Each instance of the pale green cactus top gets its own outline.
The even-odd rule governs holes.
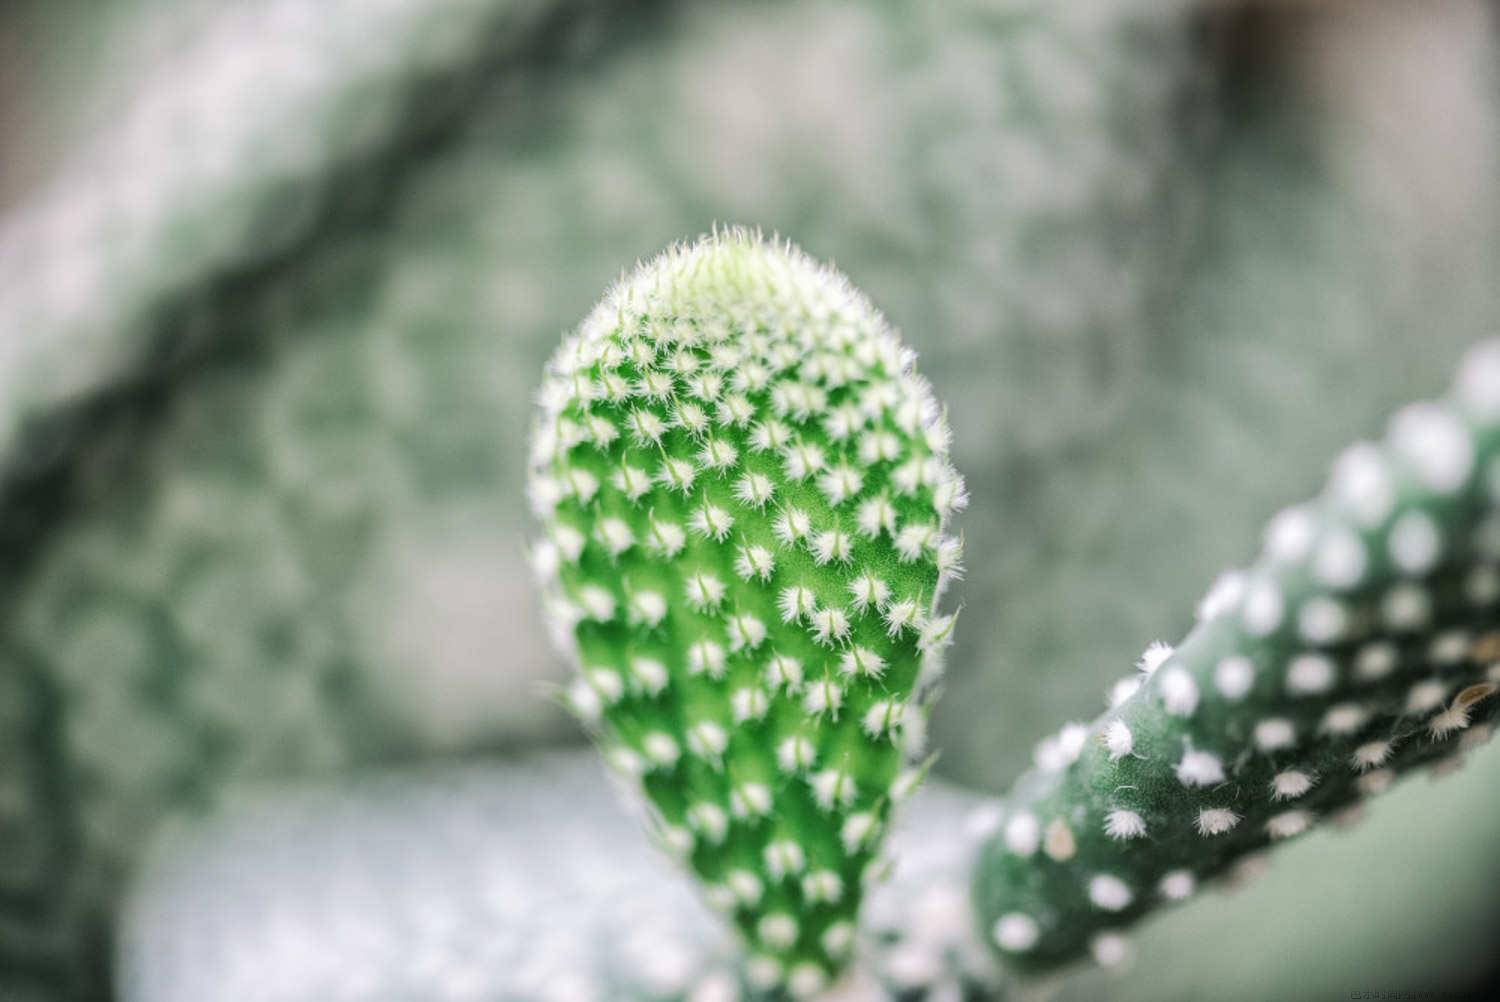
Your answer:
[[[616,286],[557,353],[547,371],[534,438],[530,494],[545,535],[534,551],[555,633],[582,669],[564,699],[593,730],[611,764],[641,781],[662,843],[685,860],[747,941],[751,981],[804,996],[820,989],[848,958],[862,884],[883,871],[878,850],[893,807],[919,779],[925,716],[956,617],[937,612],[946,584],[960,574],[961,543],[946,530],[967,497],[948,459],[948,428],[927,383],[914,373],[914,359],[876,311],[845,279],[791,247],[735,228],[671,249]]]

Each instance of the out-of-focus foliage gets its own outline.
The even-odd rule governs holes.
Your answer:
[[[273,1002],[325,999],[366,1002],[388,999],[469,1002],[473,1000],[722,999],[742,990],[742,966],[717,917],[700,902],[684,874],[638,835],[643,819],[624,812],[591,752],[532,755],[492,766],[413,770],[331,788],[324,783],[282,798],[257,798],[196,829],[176,833],[157,848],[127,915],[121,974],[122,997],[129,1002],[224,1002],[251,997]],[[973,846],[961,829],[973,799],[940,783],[917,793],[894,847],[906,861],[897,879],[875,890],[865,909],[869,933],[861,943],[863,1000],[906,998],[901,990],[948,992],[977,987],[986,956],[970,942],[963,867]]]
[[[336,785],[321,783],[244,801],[207,824],[172,832],[155,848],[125,914],[119,985],[124,1002],[199,1002],[412,999],[439,1002],[520,998],[550,1002],[594,997],[715,1002],[731,997],[740,977],[732,948],[681,872],[638,837],[641,820],[622,810],[591,752],[526,757],[493,765],[417,769]],[[1123,969],[1080,969],[1044,982],[1041,991],[1064,1002],[1189,1002],[1209,995],[1248,1002],[1266,997],[1319,998],[1354,991],[1403,991],[1472,978],[1485,970],[1496,868],[1482,859],[1500,814],[1488,795],[1500,747],[1490,747],[1460,776],[1413,784],[1372,804],[1368,818],[1352,831],[1325,829],[1280,852],[1269,871],[1233,889],[1218,887],[1143,929],[1128,950]],[[874,889],[865,909],[857,970],[841,1001],[954,1002],[1004,997],[1005,982],[974,937],[964,893],[975,840],[989,830],[994,805],[934,780],[907,806],[891,847],[902,859],[891,882]],[[1388,854],[1406,863],[1381,869],[1382,908],[1351,887],[1350,876]],[[1405,924],[1410,902],[1440,894],[1448,921]],[[1431,853],[1435,832],[1447,851]]]
[[[1495,328],[1495,30],[1483,5],[1453,1],[1417,20],[1384,3],[1359,13],[1276,13],[1268,46],[1221,7],[1133,0],[928,4],[689,4],[457,0],[373,4],[199,0],[175,24],[160,1],[136,0],[99,19],[81,4],[50,4],[35,44],[91,70],[46,75],[73,90],[52,133],[58,167],[0,219],[0,535],[6,615],[0,682],[0,986],[21,998],[99,982],[105,912],[151,832],[176,809],[202,810],[242,783],[571,734],[535,688],[563,669],[546,648],[523,558],[523,443],[532,386],[545,356],[624,264],[722,220],[777,229],[851,274],[910,340],[953,414],[956,459],[972,486],[964,617],[933,734],[947,775],[998,790],[1058,719],[1092,717],[1104,688],[1149,640],[1185,630],[1194,600],[1219,569],[1252,553],[1256,528],[1284,501],[1312,492],[1336,446],[1375,429],[1391,407],[1437,388],[1463,344]],[[1451,888],[1435,877],[1400,916],[1372,907],[1322,934],[1331,968],[1400,925],[1414,943],[1445,926]],[[44,125],[52,84],[35,87],[19,121]],[[1346,901],[1383,894],[1346,861]]]

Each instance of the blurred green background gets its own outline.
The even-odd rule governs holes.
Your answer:
[[[1207,582],[1254,551],[1259,526],[1282,505],[1316,491],[1333,453],[1407,400],[1438,392],[1463,346],[1500,328],[1500,49],[1494,5],[1473,0],[1241,3],[1176,0],[681,3],[591,0],[109,0],[22,0],[0,13],[0,941],[0,1000],[103,997],[114,903],[145,848],[172,818],[203,816],[240,790],[579,740],[542,694],[566,669],[545,643],[525,562],[524,451],[533,384],[544,358],[624,266],[721,220],[773,229],[844,269],[901,329],[951,410],[957,463],[970,482],[964,615],[932,735],[948,780],[1001,791],[1060,720],[1089,718],[1148,641],[1180,637]],[[1072,978],[1061,989],[1075,998],[1330,998],[1356,991],[1453,987],[1480,976],[1500,935],[1494,753],[1446,785],[1411,784],[1374,807],[1366,828],[1306,839],[1240,898],[1210,897],[1150,927],[1136,970],[1120,979]]]

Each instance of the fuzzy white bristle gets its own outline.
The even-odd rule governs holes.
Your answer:
[[[1311,827],[1313,820],[1312,815],[1308,812],[1300,810],[1290,810],[1273,816],[1266,822],[1266,831],[1274,839],[1290,838],[1303,833]]]
[[[1147,676],[1152,675],[1167,660],[1173,655],[1174,649],[1171,645],[1161,641],[1154,641],[1146,648],[1137,661],[1136,666],[1141,673]]]
[[[1331,645],[1343,638],[1348,626],[1348,612],[1342,603],[1327,596],[1317,596],[1307,600],[1299,610],[1297,620],[1299,634],[1306,643],[1321,646]]]
[[[786,949],[795,943],[799,932],[798,922],[790,915],[785,913],[772,913],[761,918],[757,926],[757,933],[760,940],[774,949]]]
[[[1370,712],[1362,706],[1352,703],[1341,703],[1327,709],[1319,725],[1319,732],[1336,736],[1347,736],[1358,732],[1370,718]]]
[[[1447,697],[1448,685],[1440,679],[1433,678],[1416,683],[1408,690],[1405,702],[1405,711],[1414,715],[1433,711],[1443,705]]]
[[[1357,747],[1351,755],[1351,764],[1356,770],[1365,771],[1379,767],[1387,761],[1393,752],[1393,747],[1390,741],[1378,740],[1365,743]]]
[[[811,962],[804,962],[792,966],[787,977],[787,990],[794,999],[809,999],[820,993],[827,983],[827,975],[822,968]]]
[[[1030,856],[1036,852],[1040,844],[1041,832],[1040,825],[1036,817],[1029,813],[1023,812],[1015,815],[1006,823],[1004,831],[1004,840],[1010,851],[1021,856]]]
[[[1091,902],[1102,910],[1114,912],[1125,909],[1132,903],[1134,896],[1128,885],[1118,877],[1107,874],[1099,874],[1090,879],[1088,886],[1088,895]]]
[[[1404,461],[1409,464],[1426,487],[1438,493],[1449,494],[1457,491],[1466,483],[1474,465],[1474,449],[1470,435],[1456,415],[1441,404],[1421,403],[1406,406],[1392,418],[1389,435],[1392,446]]]
[[[1430,719],[1427,726],[1428,732],[1433,740],[1442,740],[1470,726],[1470,710],[1465,706],[1455,704]]]
[[[763,853],[766,870],[773,880],[781,880],[788,876],[801,874],[806,864],[806,857],[800,845],[794,841],[787,839],[778,839],[768,844]]]
[[[1250,585],[1241,610],[1241,623],[1246,632],[1255,637],[1265,637],[1276,631],[1282,624],[1285,613],[1285,600],[1279,586],[1270,578],[1261,578]]]
[[[1122,840],[1137,838],[1146,835],[1146,824],[1141,815],[1136,812],[1124,809],[1115,809],[1106,814],[1104,829],[1107,836],[1113,839]]]
[[[1427,591],[1419,585],[1407,583],[1394,586],[1382,597],[1380,609],[1383,622],[1391,630],[1398,632],[1414,631],[1426,627],[1431,617],[1431,599]]]
[[[1295,727],[1291,721],[1284,718],[1267,718],[1257,722],[1252,732],[1252,738],[1258,750],[1268,753],[1291,747],[1295,744],[1296,738]]]
[[[1096,963],[1107,969],[1120,968],[1127,964],[1131,956],[1130,944],[1128,938],[1116,933],[1102,933],[1093,937],[1090,942],[1090,952]]]
[[[1385,520],[1395,503],[1395,485],[1384,455],[1378,446],[1368,442],[1362,442],[1349,447],[1335,462],[1330,482],[1330,492],[1336,501],[1349,510],[1360,524],[1366,527],[1375,527]]]
[[[1311,696],[1326,693],[1335,685],[1337,677],[1336,668],[1332,660],[1322,654],[1300,654],[1292,660],[1287,669],[1286,684],[1287,690],[1294,696]]]
[[[1213,753],[1189,749],[1184,754],[1176,767],[1176,777],[1186,787],[1205,787],[1215,785],[1224,781],[1225,777],[1222,761]]]
[[[1196,708],[1199,700],[1198,687],[1189,672],[1179,665],[1172,665],[1158,672],[1156,679],[1165,710],[1171,716],[1191,716]]]
[[[805,770],[814,762],[816,754],[814,743],[805,735],[794,735],[783,740],[776,748],[777,764],[781,771],[787,773],[796,773]]]
[[[1113,709],[1128,701],[1139,689],[1142,683],[1142,677],[1138,675],[1131,675],[1122,678],[1115,682],[1108,693],[1106,702],[1109,708]]]
[[[1309,553],[1316,537],[1318,522],[1307,506],[1303,505],[1285,509],[1277,513],[1269,522],[1265,533],[1264,544],[1268,557],[1278,563],[1291,564],[1303,560]]]
[[[1215,668],[1214,678],[1215,688],[1227,700],[1236,701],[1244,698],[1253,688],[1255,677],[1254,663],[1247,657],[1242,655],[1231,655],[1220,660]]]
[[[1040,928],[1034,919],[1022,913],[1008,913],[1000,917],[995,923],[992,929],[992,937],[995,943],[1000,949],[1010,952],[1025,952],[1034,948],[1040,937]]]
[[[852,923],[843,920],[831,923],[820,938],[820,943],[831,956],[842,957],[849,953],[855,943],[856,931]]]
[[[1355,674],[1360,682],[1376,682],[1386,677],[1397,668],[1399,660],[1397,649],[1389,642],[1375,642],[1361,647],[1355,657]]]
[[[1237,609],[1244,596],[1246,584],[1246,577],[1242,571],[1227,571],[1218,576],[1197,606],[1196,615],[1200,621],[1207,622],[1232,613]]]
[[[1456,397],[1468,414],[1476,420],[1486,424],[1500,420],[1500,340],[1483,341],[1469,350],[1462,360],[1455,383]]]
[[[855,798],[857,789],[853,779],[844,769],[828,769],[815,774],[809,779],[817,804],[826,811],[836,807],[843,808],[849,806]]]
[[[1161,879],[1158,885],[1158,891],[1165,898],[1172,901],[1181,901],[1186,899],[1194,893],[1196,886],[1196,879],[1190,871],[1184,870],[1176,870],[1167,873]]]
[[[1365,545],[1357,533],[1339,528],[1326,535],[1318,545],[1311,568],[1314,579],[1324,586],[1339,589],[1351,589],[1358,585],[1364,577],[1369,563]]]
[[[1294,799],[1303,795],[1312,788],[1314,781],[1312,776],[1302,771],[1293,769],[1280,772],[1271,780],[1272,798],[1276,800]]]
[[[1386,543],[1392,560],[1399,570],[1408,575],[1425,575],[1434,568],[1441,554],[1442,539],[1438,529],[1432,518],[1422,511],[1415,510],[1404,513],[1391,528]]]
[[[1204,808],[1199,811],[1197,818],[1197,829],[1200,835],[1210,837],[1226,833],[1234,828],[1240,820],[1240,816],[1227,808]]]
[[[1043,850],[1048,857],[1058,862],[1065,862],[1073,858],[1077,851],[1077,841],[1071,828],[1062,818],[1056,818],[1048,825],[1044,833]]]

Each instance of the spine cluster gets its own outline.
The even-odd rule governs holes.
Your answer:
[[[1255,851],[1339,817],[1416,767],[1448,768],[1490,734],[1500,686],[1500,341],[1472,351],[1447,399],[1409,406],[1393,417],[1385,441],[1358,443],[1339,456],[1322,496],[1279,513],[1268,526],[1261,555],[1248,569],[1221,576],[1199,606],[1199,623],[1179,647],[1154,643],[1111,693],[1109,710],[1090,724],[1070,724],[1038,747],[1035,769],[1019,782],[976,869],[975,898],[987,935],[1011,965],[1039,969],[1092,951],[1105,958],[1121,954],[1116,930],[1164,903],[1178,902]]]
[[[961,545],[947,525],[966,500],[962,482],[949,463],[947,425],[911,355],[868,302],[840,276],[792,248],[734,229],[664,253],[615,287],[555,356],[547,369],[533,441],[529,496],[544,532],[534,551],[550,623],[580,669],[564,700],[591,729],[610,764],[637,779],[652,809],[656,834],[701,879],[709,903],[729,915],[748,945],[747,973],[756,986],[807,995],[822,988],[850,956],[862,885],[884,869],[878,850],[893,807],[920,777],[925,712],[955,620],[937,608],[946,584],[961,573]]]

